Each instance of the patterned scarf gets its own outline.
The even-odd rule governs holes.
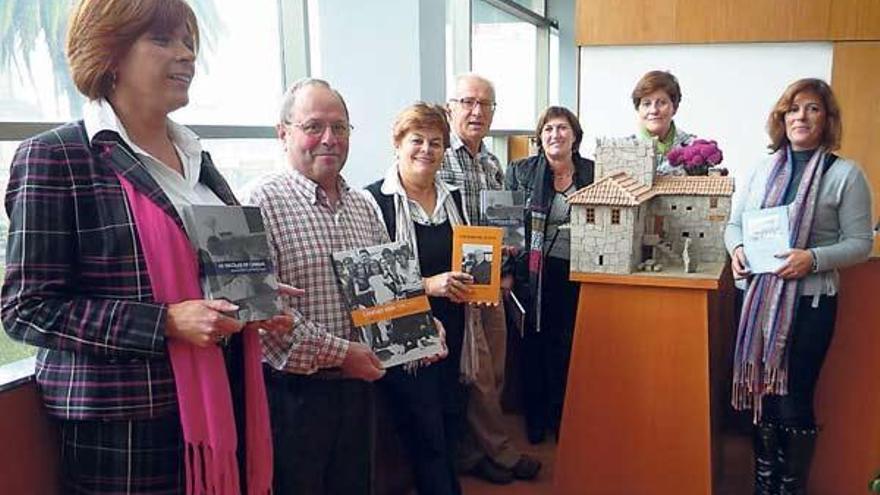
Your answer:
[[[541,312],[545,235],[545,228],[555,192],[553,184],[552,170],[548,164],[544,154],[540,152],[533,181],[533,188],[528,207],[530,214],[530,229],[528,259],[529,287],[532,304],[532,315],[535,332],[541,332]]]
[[[736,343],[732,399],[732,405],[736,410],[753,409],[755,423],[761,418],[762,396],[769,394],[786,395],[789,351],[788,344],[798,300],[798,279],[785,280],[771,273],[755,275],[751,280],[745,294]],[[826,152],[823,148],[817,150],[807,164],[799,184],[790,184],[793,172],[793,160],[789,146],[777,151],[774,156],[774,164],[768,179],[761,208],[768,208],[783,205],[787,187],[798,187],[796,197],[789,207],[790,246],[799,249],[806,249],[815,210],[819,188],[825,168]]]
[[[175,381],[184,445],[187,494],[208,493],[222,495],[240,494],[239,467],[236,452],[238,444],[229,380],[222,352],[218,346],[198,347],[177,339],[168,339],[167,344]],[[159,302],[170,303],[202,298],[197,260],[190,241],[173,220],[122,176],[118,176],[131,209],[141,242],[155,300]],[[243,331],[246,462],[247,494],[257,495],[270,494],[272,479],[272,447],[267,401],[261,366],[261,345],[256,331]]]
[[[414,226],[408,200],[399,179],[398,164],[394,163],[386,172],[384,182],[394,194],[395,226],[396,224],[395,241],[401,241],[409,243],[417,263],[419,258]],[[482,331],[482,322],[479,310],[471,305],[465,304],[465,321],[460,368],[462,382],[471,384],[475,381],[478,368],[478,355],[476,347],[475,331]],[[451,226],[467,224],[460,214],[448,186],[435,175],[434,183],[438,199],[444,197],[443,206]]]

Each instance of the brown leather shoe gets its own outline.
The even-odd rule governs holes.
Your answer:
[[[525,454],[523,454],[511,469],[511,471],[514,477],[519,480],[532,480],[536,478],[542,466],[541,462]]]

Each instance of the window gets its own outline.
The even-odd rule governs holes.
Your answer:
[[[498,105],[493,122],[493,130],[532,130],[538,112],[546,107],[551,98],[551,87],[556,86],[552,101],[558,100],[558,67],[551,69],[551,62],[559,58],[552,53],[558,50],[557,22],[545,17],[545,0],[446,0],[447,23],[446,34],[446,57],[447,93],[452,95],[455,74],[471,71],[479,73],[491,80],[495,86]],[[554,32],[557,38],[552,46]]]
[[[599,255],[598,258],[598,264],[599,266],[603,266],[604,262],[604,257],[603,255]]]
[[[704,238],[704,232],[700,232],[699,234],[699,238],[702,238],[700,239]]]
[[[673,204],[671,206],[671,210],[676,211],[677,209],[677,205]]]
[[[595,224],[595,209],[591,207],[587,207],[585,211],[585,223],[590,224]]]
[[[683,232],[682,232],[681,236],[683,237],[681,238],[689,238],[689,232],[685,232],[687,231]]]
[[[611,209],[611,224],[615,225],[619,225],[620,223],[621,217],[621,213],[620,209]]]
[[[711,209],[714,209],[718,207],[718,197],[713,196],[709,198],[709,205]]]
[[[692,209],[692,206],[686,206],[686,211],[692,211],[693,207]]]

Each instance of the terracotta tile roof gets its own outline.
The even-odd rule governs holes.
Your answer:
[[[734,188],[734,182],[732,177],[716,176],[655,176],[654,181],[654,185],[651,190],[652,196],[661,195],[686,195],[709,196],[729,196],[733,194]]]
[[[604,177],[596,182],[579,190],[568,199],[569,204],[587,204],[617,206],[636,206],[658,195],[730,196],[733,192],[734,186],[733,178],[717,176],[654,176],[654,186],[649,188],[623,171],[609,176]]]
[[[650,190],[648,186],[635,179],[625,172],[620,172],[604,177],[596,182],[579,190],[568,199],[569,204],[592,204],[616,206],[637,206],[650,197]]]

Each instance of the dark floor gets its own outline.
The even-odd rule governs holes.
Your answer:
[[[544,466],[537,480],[530,482],[515,482],[509,485],[501,486],[493,485],[471,477],[462,477],[462,485],[466,495],[555,495],[553,489],[553,469],[555,453],[555,444],[551,439],[537,446],[529,445],[525,438],[521,417],[509,414],[506,418],[515,444],[523,451],[540,459]],[[751,478],[751,443],[749,437],[739,433],[730,433],[722,436],[722,461],[715,495],[743,495],[751,493],[752,487]]]

